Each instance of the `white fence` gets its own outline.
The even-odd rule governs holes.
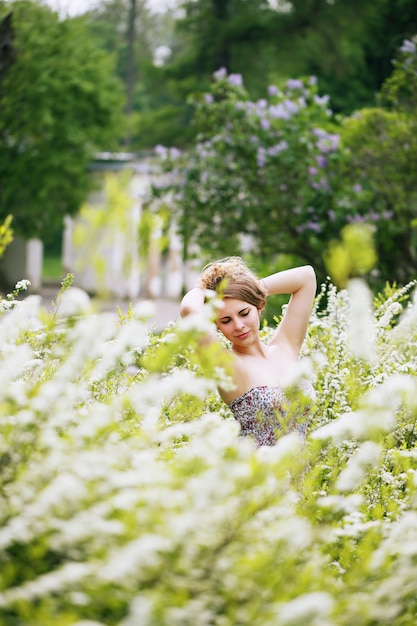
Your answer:
[[[145,254],[140,248],[138,229],[155,175],[150,158],[138,159],[128,154],[101,154],[92,165],[92,174],[99,182],[98,190],[90,195],[85,206],[76,217],[66,217],[64,226],[62,264],[64,276],[69,273],[74,274],[74,285],[90,293],[119,299],[158,298],[179,299],[184,285],[189,288],[195,281],[197,272],[190,266],[184,267],[182,260],[182,244],[172,223],[169,234],[168,247],[162,257],[159,244],[161,232],[156,220],[152,233],[149,248]],[[14,284],[23,278],[29,278],[33,290],[39,291],[42,285],[42,243],[38,240],[26,241],[16,238],[6,251],[3,274],[9,284]],[[121,176],[131,173],[123,200],[125,207],[113,207],[106,184],[106,175]]]

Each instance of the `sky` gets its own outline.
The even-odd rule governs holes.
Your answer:
[[[100,3],[100,0],[45,0],[43,1],[55,10],[59,10],[61,14],[73,16],[80,14]],[[148,7],[154,12],[161,12],[168,6],[172,6],[175,4],[175,0],[147,0]]]

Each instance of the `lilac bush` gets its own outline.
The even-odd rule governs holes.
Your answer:
[[[381,106],[357,112],[348,118],[336,115],[331,110],[328,96],[319,94],[315,78],[291,79],[281,85],[271,85],[263,98],[252,102],[239,76],[229,76],[224,68],[215,73],[210,93],[194,97],[194,123],[198,138],[190,148],[182,152],[175,149],[158,149],[159,161],[166,176],[163,183],[154,188],[154,195],[166,204],[175,217],[184,241],[184,257],[198,246],[200,256],[216,257],[231,254],[252,255],[255,264],[266,264],[277,255],[290,255],[292,262],[308,262],[314,265],[322,280],[332,270],[325,265],[325,252],[333,240],[339,238],[344,226],[362,222],[373,229],[379,262],[373,273],[367,276],[380,289],[386,279],[405,284],[412,278],[417,252],[415,211],[416,115],[416,46],[413,38],[402,46],[392,76],[382,92]]]
[[[315,77],[304,80],[289,80],[281,87],[271,85],[265,97],[255,102],[250,100],[240,78],[220,69],[214,76],[211,92],[196,99],[194,123],[199,131],[195,145],[188,151],[181,153],[159,147],[157,151],[165,170],[170,172],[165,188],[155,190],[156,195],[170,194],[169,205],[178,217],[181,233],[188,244],[197,243],[212,256],[244,252],[267,257],[278,252],[316,261],[322,242],[337,233],[339,225],[347,220],[330,210],[333,181],[330,166],[340,150],[337,120],[328,106],[328,97],[318,95]]]

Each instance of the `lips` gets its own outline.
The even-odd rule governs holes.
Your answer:
[[[249,335],[249,331],[246,332],[242,334],[237,336],[237,339],[244,339]]]

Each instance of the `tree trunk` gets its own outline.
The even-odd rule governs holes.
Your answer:
[[[136,30],[135,26],[137,9],[137,0],[130,0],[128,17],[127,34],[127,49],[126,72],[126,112],[128,116],[132,113],[134,107],[133,98],[136,75],[135,69],[135,44]],[[129,124],[126,137],[126,144],[129,145],[130,141],[130,135]]]
[[[223,67],[230,71],[230,49],[229,42],[223,37],[218,46],[214,51],[213,58],[214,67],[216,70]],[[215,19],[223,23],[229,21],[229,0],[212,0],[213,12]]]

